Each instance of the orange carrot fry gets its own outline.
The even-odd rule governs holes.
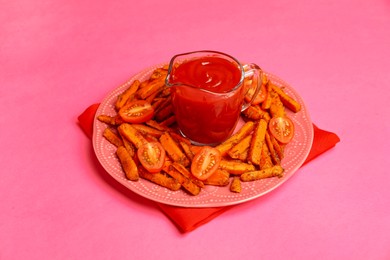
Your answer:
[[[123,136],[127,139],[134,144],[137,149],[141,147],[142,145],[147,143],[147,140],[143,137],[141,133],[131,125],[127,123],[122,123],[118,128],[118,130],[122,136]]]
[[[253,171],[256,169],[254,165],[250,164],[237,160],[228,160],[222,159],[219,166],[220,169],[228,171],[231,174],[235,175],[239,175],[249,171]]]
[[[167,172],[170,176],[178,181],[184,189],[188,191],[191,195],[197,195],[200,193],[201,189],[200,187],[195,184],[188,178],[182,174],[173,167],[171,166],[168,172]]]
[[[162,126],[170,126],[176,123],[176,119],[175,115],[172,115],[163,121],[161,123]]]
[[[225,141],[216,147],[221,153],[222,155],[226,155],[229,150],[246,136],[253,130],[254,126],[254,122],[250,121],[249,121],[245,123],[238,132],[233,135]]]
[[[170,129],[169,127],[162,125],[154,120],[150,120],[146,122],[145,123],[145,124],[160,131],[169,131]]]
[[[276,92],[272,91],[273,92],[274,92],[273,100],[272,100],[270,108],[270,113],[272,117],[283,117],[286,115],[285,108],[282,102],[281,101],[280,97]]]
[[[174,162],[173,164],[172,162],[172,167],[176,169],[178,171],[183,175],[191,180],[193,183],[202,188],[204,187],[204,183],[201,181],[195,178],[188,169],[183,166],[183,165],[176,162]]]
[[[251,105],[253,106],[249,106],[244,112],[243,110],[244,117],[245,115],[248,119],[255,120],[264,119],[267,121],[271,120],[270,119],[270,116],[268,112],[262,109],[261,108],[259,105]]]
[[[121,138],[111,129],[110,128],[106,128],[103,132],[103,136],[111,143],[118,147],[121,146],[123,146],[123,142]]]
[[[181,187],[180,183],[175,179],[168,176],[159,172],[157,173],[150,173],[144,169],[145,168],[140,167],[139,174],[142,178],[150,181],[163,187],[165,187],[173,191],[178,191]]]
[[[127,82],[123,85],[129,86],[123,93],[119,95],[115,105],[116,110],[118,110],[124,106],[122,105],[125,105],[127,101],[138,89],[140,85],[140,84],[139,80],[135,80],[134,82],[130,84],[130,82]]]
[[[251,144],[249,150],[248,156],[248,160],[253,164],[258,165],[260,164],[261,153],[265,138],[265,134],[267,127],[267,122],[263,119],[261,119],[257,124],[255,128],[253,136],[251,140]]]
[[[253,181],[266,178],[277,177],[281,178],[283,175],[284,170],[281,166],[277,165],[270,168],[264,169],[263,170],[251,171],[245,173],[240,176],[241,181],[247,182],[248,181]]]
[[[158,79],[151,81],[145,86],[137,91],[137,96],[141,98],[141,99],[145,99],[154,93],[160,91],[164,88],[165,84],[165,78],[158,78]]]
[[[109,125],[115,126],[121,124],[123,121],[119,115],[115,116],[101,115],[100,115],[96,118],[100,121]]]
[[[268,149],[273,163],[277,165],[280,165],[281,163],[281,158],[279,156],[271,139],[271,137],[268,131],[267,131],[265,135],[265,138]]]
[[[241,184],[240,177],[236,176],[235,177],[234,176],[230,187],[230,191],[237,193],[240,193],[242,189],[241,186]]]
[[[266,98],[261,105],[261,108],[264,110],[266,110],[270,108],[273,97],[272,96],[273,94],[271,90],[272,90],[272,88],[269,80],[266,85],[266,91],[267,93]]]
[[[296,113],[297,111],[298,113],[301,109],[301,105],[299,103],[277,86],[273,84],[271,84],[273,90],[279,95],[282,102],[287,108]]]
[[[143,124],[132,124],[132,126],[144,135],[151,135],[151,136],[159,138],[163,133],[162,131],[156,129],[149,126],[147,126]]]
[[[228,151],[228,155],[232,158],[235,159],[239,159],[242,154],[243,153],[249,149],[251,143],[252,135],[247,135],[247,136],[234,146]]]
[[[269,131],[268,131],[268,135],[271,143],[272,143],[273,146],[275,151],[280,159],[281,161],[284,157],[284,146],[281,145],[272,134],[269,133]]]
[[[162,134],[160,138],[159,137],[160,142],[164,148],[170,158],[175,162],[177,162],[185,166],[188,166],[189,164],[190,163],[188,159],[182,151],[177,143],[176,143],[168,132],[164,132],[166,133]]]
[[[163,121],[168,118],[173,114],[173,108],[172,104],[169,104],[157,112],[155,114],[155,119],[159,122]]]
[[[130,155],[127,150],[124,146],[119,146],[121,147],[118,147],[116,152],[126,176],[129,180],[136,181],[140,180],[139,179],[139,176],[138,169],[136,164]]]
[[[261,152],[260,162],[259,167],[260,165],[260,169],[264,169],[269,168],[273,166],[272,158],[265,140],[265,142],[263,144]]]
[[[165,79],[166,75],[167,77],[168,71],[166,69],[162,68],[158,68],[154,70],[151,75],[149,79],[151,80],[155,80],[160,78],[161,80],[161,78]]]
[[[221,186],[225,186],[229,184],[229,179],[230,175],[228,171],[219,169],[217,169],[215,173],[214,173],[204,181],[203,181],[205,185]]]

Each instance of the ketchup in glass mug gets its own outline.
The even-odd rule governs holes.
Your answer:
[[[244,89],[243,78],[253,76],[260,78],[256,81],[261,84],[262,71],[256,64],[248,64],[249,69],[244,72],[243,66],[234,58],[229,55],[220,52],[210,51],[200,51],[176,55],[171,59],[166,80],[166,85],[171,87],[172,102],[176,118],[181,134],[191,140],[194,144],[203,145],[215,145],[224,141],[233,133],[241,113],[245,109],[251,104],[249,103],[244,103],[244,98],[248,89]],[[258,93],[260,86],[257,86]]]

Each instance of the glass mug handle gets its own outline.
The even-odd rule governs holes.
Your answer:
[[[241,109],[241,112],[247,109],[253,102],[260,91],[262,85],[263,73],[262,69],[257,65],[253,63],[249,63],[251,64],[247,64],[243,65],[244,71],[244,78],[246,79],[251,77],[257,79],[257,85],[251,100],[248,102],[244,102],[244,103]],[[245,93],[244,98],[245,96],[249,90],[249,88],[245,90],[244,91]]]

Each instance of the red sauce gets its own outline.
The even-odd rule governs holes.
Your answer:
[[[225,59],[217,57],[203,57],[187,61],[178,66],[173,73],[173,81],[192,86],[192,87],[181,85],[172,87],[172,100],[177,121],[180,129],[185,136],[196,142],[204,144],[214,144],[219,143],[227,139],[232,133],[237,123],[241,110],[243,99],[242,87],[232,91],[240,82],[241,75],[241,71],[237,65]],[[208,90],[209,92],[200,89]]]

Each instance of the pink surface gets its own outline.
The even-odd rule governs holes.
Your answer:
[[[390,74],[390,1],[371,0],[311,1],[233,1],[117,1],[101,3],[94,1],[0,1],[0,70],[1,148],[0,259],[239,259],[390,259],[390,174],[386,171],[390,129],[388,109]],[[144,68],[168,60],[173,54],[200,49],[211,49],[226,52],[241,60],[256,63],[290,83],[304,99],[313,122],[323,129],[336,132],[342,140],[337,146],[303,167],[283,186],[265,196],[231,209],[205,225],[187,234],[181,234],[155,204],[127,190],[110,177],[97,162],[90,142],[77,126],[77,116],[89,105],[100,101],[113,89]]]

